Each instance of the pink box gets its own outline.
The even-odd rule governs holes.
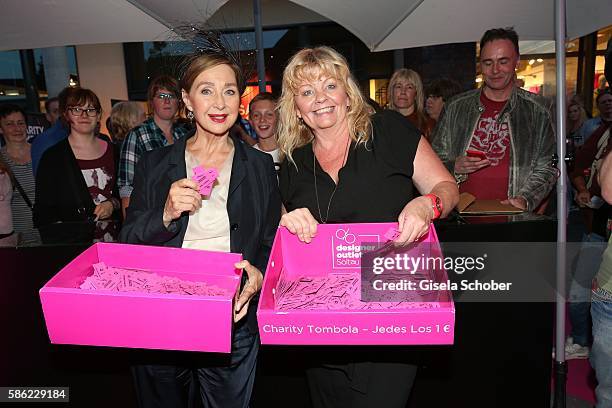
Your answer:
[[[85,290],[78,288],[84,279],[93,273],[92,264],[102,262],[114,267],[147,270],[162,276],[175,277],[189,281],[203,281],[211,285],[216,285],[234,295],[240,283],[240,272],[234,268],[234,263],[243,259],[240,254],[148,246],[101,243],[97,243],[86,250],[55,275],[40,291],[40,296],[49,337],[52,343],[155,349],[215,352],[229,353],[231,349],[233,314],[233,295],[221,296],[199,296]]]
[[[350,272],[361,273],[360,258],[345,247],[352,245],[359,245],[363,242],[384,244],[387,240],[384,235],[390,228],[397,227],[396,223],[365,224],[319,224],[316,237],[308,244],[302,243],[284,227],[280,227],[276,235],[264,280],[258,311],[258,323],[262,344],[289,345],[404,345],[427,344],[453,344],[455,311],[451,292],[443,290],[436,293],[437,300],[426,307],[412,305],[408,308],[357,310],[342,309],[326,310],[276,310],[274,295],[281,275],[287,278],[315,277],[335,272]],[[431,243],[428,247],[437,254],[441,254],[436,232],[432,224],[428,235],[420,240]],[[447,273],[443,269],[432,271],[435,282],[447,282]]]

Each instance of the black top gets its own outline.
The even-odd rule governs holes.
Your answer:
[[[340,170],[338,186],[330,205],[328,223],[383,222],[391,222],[395,221],[405,205],[414,197],[415,193],[412,181],[413,164],[421,134],[414,126],[397,112],[387,110],[372,117],[373,137],[365,146],[361,144],[355,148],[354,142],[351,146],[345,166]],[[317,190],[319,199],[320,214],[317,204],[314,179],[312,142],[293,151],[293,158],[298,168],[287,160],[282,162],[279,178],[281,197],[287,211],[307,207],[317,221],[325,219],[330,198],[335,186],[333,179],[316,163]]]

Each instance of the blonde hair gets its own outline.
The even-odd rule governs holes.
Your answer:
[[[357,83],[350,72],[347,62],[343,56],[330,47],[322,46],[318,47],[302,49],[291,58],[283,73],[282,92],[277,109],[279,113],[278,132],[278,143],[282,153],[295,165],[292,156],[293,150],[309,143],[315,138],[310,128],[298,118],[298,112],[295,101],[295,96],[300,85],[305,81],[317,80],[323,75],[333,78],[340,82],[346,90],[349,102],[347,116],[350,138],[358,144],[365,143],[371,138],[372,128],[370,117],[370,112]]]
[[[424,112],[424,91],[422,82],[419,75],[416,71],[409,69],[403,68],[394,72],[389,82],[388,88],[389,102],[389,109],[398,111],[398,109],[394,103],[394,89],[397,83],[403,80],[411,84],[415,87],[416,94],[415,99],[415,111],[421,116]]]
[[[110,117],[111,125],[111,131],[113,139],[120,141],[124,139],[131,129],[140,124],[139,120],[144,113],[144,110],[139,103],[131,101],[121,102],[114,105],[111,111]]]

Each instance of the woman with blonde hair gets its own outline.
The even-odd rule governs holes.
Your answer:
[[[146,118],[144,110],[140,103],[131,101],[126,101],[115,104],[112,109],[110,116],[111,126],[110,130],[113,140],[116,144],[120,144],[131,130],[143,122]]]
[[[584,135],[583,128],[584,123],[588,120],[587,114],[582,102],[578,96],[574,95],[570,100],[567,107],[567,117],[568,121],[567,126],[567,138],[573,147],[578,147],[583,145],[586,137],[591,135]]]
[[[287,158],[281,165],[279,177],[281,196],[285,210],[280,223],[306,244],[315,239],[318,223],[391,222],[398,220],[400,235],[396,240],[398,246],[411,243],[427,233],[432,220],[449,213],[458,200],[458,190],[453,178],[418,131],[396,112],[388,110],[372,115],[343,57],[336,51],[328,47],[302,49],[292,57],[284,72],[282,93],[279,103],[279,146]],[[401,350],[380,348],[362,349],[317,349],[317,354],[308,359],[313,364],[306,370],[313,407],[345,406],[360,407],[382,406],[404,408],[416,373],[416,366]]]
[[[426,115],[424,105],[425,98],[423,86],[421,79],[418,73],[410,69],[403,68],[394,72],[388,84],[389,109],[397,111],[406,117],[425,137],[428,141],[435,125],[435,121]]]

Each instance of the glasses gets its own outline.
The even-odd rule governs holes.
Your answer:
[[[95,117],[99,112],[98,109],[94,108],[85,108],[75,107],[71,107],[67,109],[73,116],[82,117],[84,112],[85,112],[87,116],[91,117]]]
[[[155,98],[159,99],[163,101],[165,100],[172,101],[176,99],[177,99],[176,95],[169,93],[159,93],[155,95]]]

